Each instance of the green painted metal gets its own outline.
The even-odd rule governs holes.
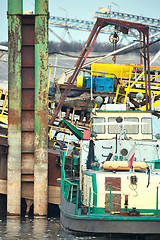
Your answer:
[[[157,186],[156,199],[156,214],[158,217],[158,186]]]
[[[62,152],[60,152],[60,158],[62,163],[61,166],[61,182],[62,186],[61,184],[62,188],[63,192],[64,190],[64,186],[65,182],[64,184],[65,174],[65,153],[64,151],[62,155]]]
[[[79,155],[75,157],[74,160],[74,166],[78,166],[79,165],[79,161],[80,155]]]
[[[147,113],[152,113],[155,111],[149,111],[151,110],[145,111],[141,110],[137,110],[131,111],[133,110],[130,111],[126,110],[128,111],[120,110],[114,110],[116,111],[108,110],[96,110],[96,112],[100,112],[104,113],[111,112],[123,112],[128,113],[126,112],[130,113],[134,112],[132,113],[144,113],[142,114]]]
[[[8,0],[8,14],[23,14],[23,0]]]
[[[93,192],[93,203],[94,209],[97,205],[97,187],[96,174],[93,174],[92,177]]]
[[[76,216],[78,214],[79,198],[80,191],[79,190],[79,183],[72,182],[67,179],[63,178],[62,181],[62,183],[63,197],[66,201],[71,202],[71,199],[69,199],[69,195],[74,187],[75,185],[76,189],[76,195],[75,212]],[[71,198],[71,195],[70,196]]]
[[[35,0],[35,14],[39,15],[37,14],[43,14],[47,15],[48,13],[48,0]]]
[[[112,203],[112,186],[110,186],[110,214],[111,216]]]
[[[136,216],[132,217],[133,216],[124,216],[110,215],[112,216],[105,214],[97,214],[83,215],[79,215],[68,213],[59,205],[60,209],[64,214],[67,217],[69,217],[73,219],[95,220],[99,220],[99,222],[104,221],[132,221],[134,225],[134,221],[136,222],[141,221],[148,222],[146,221],[156,222],[160,222],[160,217],[152,216],[139,216],[141,217]]]
[[[71,132],[80,140],[83,139],[83,133],[76,128],[75,126],[70,123],[65,119],[63,119],[63,121]]]
[[[73,151],[71,154],[71,172],[73,169]]]
[[[35,131],[34,154],[35,159],[34,168],[34,215],[47,215],[47,208],[48,198],[47,200],[48,192],[48,0],[42,1],[44,0],[40,0],[35,2],[36,15],[35,18]]]
[[[13,1],[15,0],[9,0],[8,3],[8,85],[9,103],[8,126],[8,142],[9,146],[8,153],[7,183],[7,210],[8,214],[16,215],[20,215],[21,211],[21,47],[22,43],[21,28],[21,18],[20,14],[22,13],[22,0]]]
[[[78,214],[78,210],[79,200],[79,185],[77,183],[77,196],[76,203],[75,214],[77,215]]]
[[[88,214],[92,213],[91,212],[91,188],[89,188],[89,201]]]

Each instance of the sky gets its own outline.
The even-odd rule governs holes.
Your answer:
[[[80,20],[84,20],[95,21],[94,14],[98,9],[102,7],[106,8],[110,7],[111,11],[119,11],[124,13],[128,13],[136,15],[141,15],[145,17],[155,18],[160,19],[160,0],[112,0],[114,1],[103,0],[49,0],[49,8],[50,16],[56,16],[61,17],[74,18]],[[8,29],[7,10],[8,0],[0,0],[0,42],[8,40]],[[69,30],[70,33],[73,40],[80,41],[86,41],[89,35],[89,32],[85,31]],[[34,6],[35,0],[23,0],[24,10],[30,10],[34,11]],[[54,28],[52,26],[52,30],[61,37],[64,33],[65,29]],[[58,41],[58,39],[49,31],[49,40]],[[65,34],[65,39],[63,40],[69,41],[69,38],[67,34]],[[100,34],[103,35],[105,34]],[[104,35],[103,38],[104,40]]]

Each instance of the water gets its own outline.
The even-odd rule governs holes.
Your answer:
[[[7,218],[3,219],[0,220],[0,240],[31,240],[35,239],[42,240],[46,239],[47,240],[92,240],[96,239],[97,240],[103,240],[107,239],[114,240],[132,240],[130,239],[141,240],[145,239],[148,240],[156,240],[160,239],[160,237],[152,235],[153,236],[131,235],[91,235],[74,234],[72,233],[67,231],[61,226],[59,218],[34,217],[34,219],[26,218],[14,217],[8,216]]]

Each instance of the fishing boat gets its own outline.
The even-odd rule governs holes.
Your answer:
[[[91,123],[92,123],[90,132],[84,133],[80,145],[80,161],[78,174],[74,174],[77,166],[73,164],[78,159],[72,159],[72,173],[70,177],[66,177],[65,170],[65,153],[61,157],[62,164],[61,169],[61,190],[60,217],[62,225],[67,229],[72,231],[90,233],[116,233],[139,234],[160,234],[159,188],[160,180],[160,152],[159,133],[153,138],[152,127],[152,117],[153,111],[145,111],[139,110],[135,111],[128,109],[125,104],[103,104],[100,109],[96,108],[91,112],[92,118]]]

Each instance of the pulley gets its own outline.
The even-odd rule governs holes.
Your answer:
[[[117,43],[119,41],[119,37],[117,33],[115,32],[113,33],[109,36],[109,40],[113,45],[113,43]]]

